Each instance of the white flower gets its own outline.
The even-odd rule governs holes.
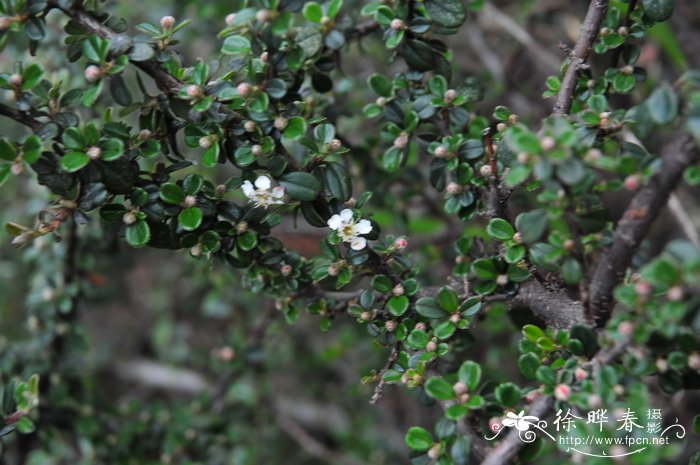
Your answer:
[[[530,425],[535,424],[532,422],[536,422],[539,420],[538,417],[532,416],[528,416],[524,415],[524,411],[520,411],[520,413],[516,415],[516,414],[512,412],[508,412],[506,418],[501,421],[504,426],[511,427],[515,426],[518,431],[525,431],[529,430]]]
[[[352,210],[348,209],[344,209],[338,214],[333,215],[327,222],[330,229],[337,231],[338,237],[344,242],[349,242],[353,250],[361,250],[365,248],[367,243],[366,239],[358,236],[371,232],[372,228],[371,222],[365,219],[355,222]]]
[[[270,179],[266,176],[259,176],[255,181],[254,185],[248,180],[244,181],[241,187],[244,193],[256,206],[260,206],[266,208],[271,205],[280,204],[284,204],[284,187],[280,186],[272,188]]]

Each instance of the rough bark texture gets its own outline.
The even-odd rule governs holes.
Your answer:
[[[664,207],[670,194],[679,182],[686,168],[700,159],[700,153],[693,139],[687,135],[681,137],[662,151],[661,165],[641,190],[635,195],[615,229],[613,243],[602,255],[590,284],[590,302],[589,313],[600,328],[609,320],[613,305],[613,290],[621,281],[630,263],[635,251],[650,229],[652,224]]]
[[[547,290],[537,281],[533,279],[522,284],[516,296],[511,304],[511,309],[515,311],[520,307],[527,307],[539,318],[548,325],[559,329],[568,328],[576,324],[582,324],[586,322],[584,315],[584,308],[581,302],[571,299],[564,290],[551,291]]]

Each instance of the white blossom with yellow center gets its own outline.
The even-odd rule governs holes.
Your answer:
[[[266,176],[259,176],[255,181],[254,185],[248,180],[244,181],[241,187],[244,194],[248,197],[250,201],[255,203],[255,206],[266,208],[271,205],[280,204],[284,204],[284,187],[280,186],[271,188],[271,180]]]
[[[327,222],[329,228],[336,231],[340,240],[349,244],[353,250],[361,250],[366,247],[367,239],[358,236],[371,232],[372,228],[370,221],[363,219],[357,222],[354,220],[352,210],[348,209],[344,209],[338,214],[333,215]]]

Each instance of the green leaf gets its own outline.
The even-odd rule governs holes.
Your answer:
[[[303,172],[292,172],[284,175],[277,181],[285,188],[285,192],[293,199],[305,201],[314,200],[318,194],[321,188],[320,182],[311,174]]]
[[[17,151],[14,144],[10,140],[6,138],[0,138],[0,160],[8,161],[11,162],[15,160],[17,156]]]
[[[493,279],[497,277],[499,273],[493,260],[484,258],[476,259],[472,264],[472,270],[478,278],[483,279]]]
[[[661,22],[668,20],[673,14],[673,0],[642,0],[642,4],[646,15],[647,16],[654,21]]]
[[[257,246],[258,242],[257,234],[254,232],[249,230],[237,236],[237,244],[241,249],[245,251],[249,251],[253,249]]]
[[[86,145],[86,141],[84,136],[80,130],[74,127],[66,128],[62,135],[61,139],[64,146],[71,149],[82,149]]]
[[[178,221],[180,225],[183,229],[187,231],[191,231],[197,229],[200,225],[202,221],[203,216],[202,212],[199,208],[195,207],[190,207],[181,211],[178,216]]]
[[[451,385],[441,377],[430,377],[425,383],[424,387],[427,394],[434,398],[438,400],[450,400],[454,398],[454,391]]]
[[[248,38],[244,36],[238,35],[234,35],[226,38],[224,41],[222,48],[222,53],[228,55],[237,55],[250,53],[251,49],[251,44]]]
[[[218,142],[214,142],[202,155],[202,164],[206,167],[213,167],[217,164],[219,156],[220,150],[220,146]]]
[[[466,384],[470,392],[474,393],[477,389],[481,378],[481,368],[479,364],[475,362],[470,361],[463,362],[458,371],[458,376],[459,380]]]
[[[126,226],[125,235],[126,240],[131,246],[136,247],[140,247],[146,245],[150,239],[150,229],[146,221],[142,220],[138,220],[137,222],[131,225]]]
[[[451,337],[457,329],[455,325],[449,321],[445,321],[436,327],[434,331],[434,335],[441,340],[445,340]]]
[[[390,97],[392,93],[392,82],[385,76],[382,74],[376,73],[371,75],[368,79],[368,83],[370,87],[374,92],[380,96],[386,97]]]
[[[343,0],[330,0],[329,4],[328,2],[327,16],[331,19],[335,18],[340,11],[341,8],[343,4]]]
[[[64,154],[60,161],[60,165],[63,170],[70,173],[78,171],[86,166],[90,161],[90,157],[86,154],[82,152],[71,152]]]
[[[454,28],[458,27],[464,23],[466,19],[466,12],[462,0],[425,0],[424,5],[431,19],[436,23],[441,26],[449,28]]]
[[[372,287],[378,292],[382,293],[386,293],[390,292],[393,288],[392,282],[388,276],[380,274],[374,276],[371,282]]]
[[[154,57],[155,53],[152,47],[147,43],[139,42],[141,43],[135,43],[131,48],[128,54],[129,59],[136,62],[145,61],[150,59]]]
[[[436,299],[432,297],[423,297],[418,299],[415,305],[417,313],[427,318],[431,318],[435,319],[439,318],[443,318],[447,316],[447,312],[441,309]]]
[[[27,91],[33,88],[38,84],[41,79],[43,75],[43,70],[40,66],[36,64],[32,64],[25,69],[22,74],[22,78],[21,91]]]
[[[333,197],[343,202],[347,201],[352,196],[352,187],[350,175],[342,164],[334,162],[328,162],[323,171],[325,185]]]
[[[302,12],[305,18],[310,21],[316,23],[320,23],[323,16],[322,10],[319,4],[314,1],[310,1],[305,4],[303,8]]]
[[[581,279],[582,275],[582,271],[581,267],[579,263],[576,259],[572,258],[567,258],[564,262],[561,269],[561,273],[562,277],[567,284],[573,284],[578,283]]]
[[[102,152],[100,158],[105,161],[111,161],[121,157],[124,151],[124,145],[121,139],[114,138],[110,138],[105,141],[101,144]]]
[[[521,396],[521,392],[518,386],[512,383],[508,382],[507,383],[503,383],[496,387],[494,392],[496,400],[503,405],[507,407],[515,407],[519,401]]]
[[[420,451],[425,451],[431,448],[433,444],[433,440],[431,435],[428,431],[421,427],[415,426],[409,429],[405,437],[405,442],[408,447],[413,450]]]
[[[21,433],[25,434],[32,433],[35,429],[35,425],[28,417],[24,416],[19,419],[17,423],[17,430]]]
[[[305,134],[306,130],[306,123],[305,119],[299,116],[294,116],[296,117],[289,118],[288,123],[283,133],[284,137],[288,139],[295,140],[301,138]]]
[[[522,374],[527,378],[531,380],[536,380],[536,370],[540,365],[540,361],[538,357],[534,353],[530,352],[524,354],[519,358],[518,362],[518,366]]]
[[[185,194],[181,187],[173,183],[165,183],[161,186],[159,194],[161,199],[166,202],[171,204],[178,205],[182,203],[185,198]]]
[[[456,439],[451,448],[450,453],[454,465],[467,465],[469,461],[469,457],[470,445],[469,440],[467,435],[459,435]]]
[[[387,303],[387,308],[391,314],[398,317],[404,314],[408,308],[409,304],[409,300],[406,296],[402,295],[403,296],[395,296],[389,299]]]
[[[441,308],[448,312],[454,312],[457,308],[459,304],[458,296],[456,292],[450,288],[446,287],[442,287],[438,293],[438,302]]]
[[[523,326],[522,331],[523,335],[529,340],[534,342],[541,338],[545,336],[545,334],[543,330],[536,326],[531,324],[526,324],[528,325]]]
[[[423,330],[418,329],[414,329],[408,336],[407,341],[412,348],[421,349],[425,348],[426,345],[429,341],[429,337],[427,333]]]
[[[99,37],[95,35],[90,35],[87,39],[83,41],[83,55],[90,61],[96,63],[101,63],[105,59],[108,46],[106,42],[103,45],[103,40]]]
[[[493,218],[489,223],[487,227],[487,233],[493,238],[500,241],[504,241],[512,239],[515,232],[512,226],[506,220],[499,218]]]
[[[525,212],[520,214],[516,217],[515,226],[520,233],[524,242],[529,243],[537,241],[547,228],[548,222],[547,211],[544,209],[537,209],[530,212]]]
[[[537,381],[548,386],[552,386],[556,384],[556,374],[553,369],[546,365],[541,365],[536,371],[536,377]]]
[[[514,245],[516,246],[509,247],[504,255],[504,258],[506,262],[511,264],[519,262],[524,256],[527,250],[521,245]]]
[[[509,147],[515,152],[525,152],[531,154],[537,154],[541,152],[540,142],[537,136],[529,129],[523,125],[519,124],[511,127],[506,136],[506,141]]]
[[[669,87],[664,85],[655,89],[647,100],[646,105],[651,119],[657,124],[661,125],[669,123],[677,116],[678,108],[678,97],[674,90]]]
[[[23,156],[23,160],[30,164],[35,163],[39,159],[41,155],[41,151],[43,143],[39,137],[35,135],[30,135],[24,142],[22,149]],[[2,148],[0,148],[0,152],[2,152]],[[0,154],[0,159],[3,158]]]

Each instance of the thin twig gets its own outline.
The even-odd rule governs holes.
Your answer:
[[[591,0],[579,38],[573,50],[569,59],[569,63],[564,75],[553,111],[554,115],[566,115],[570,110],[574,96],[574,92],[577,85],[580,73],[585,67],[590,52],[599,30],[607,9],[608,4],[608,0]]]

